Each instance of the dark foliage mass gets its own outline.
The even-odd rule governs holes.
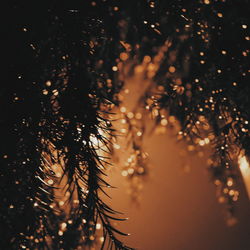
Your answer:
[[[115,211],[100,198],[100,192],[106,192],[105,188],[109,186],[104,177],[108,159],[97,154],[98,147],[93,142],[93,138],[107,146],[114,132],[109,118],[110,106],[119,104],[117,96],[122,87],[122,82],[115,80],[116,73],[112,68],[120,62],[119,56],[121,52],[126,52],[140,63],[145,55],[155,57],[162,46],[168,46],[163,52],[159,67],[153,79],[160,90],[151,109],[166,110],[180,120],[182,137],[193,139],[202,137],[203,133],[212,134],[211,140],[214,150],[214,160],[211,168],[215,179],[219,181],[221,190],[226,186],[229,178],[234,178],[238,174],[231,156],[235,146],[249,156],[249,23],[248,13],[249,0],[199,1],[125,1],[121,0],[99,1],[10,1],[3,10],[7,15],[4,25],[2,53],[4,72],[0,89],[0,105],[1,109],[0,124],[1,141],[0,146],[0,223],[0,249],[76,249],[80,246],[87,246],[94,242],[98,221],[103,225],[103,249],[129,249],[117,238],[117,234],[126,235],[112,226],[112,221],[118,219]],[[60,206],[57,195],[62,179],[65,183],[63,191],[69,195],[68,201],[69,213],[64,212]],[[232,212],[234,196],[227,193],[225,195]],[[58,177],[55,172],[55,166],[60,166],[62,177]],[[152,94],[156,87],[145,94],[145,99]],[[203,124],[209,124],[209,129],[204,132]],[[62,222],[67,224],[66,230],[61,229]]]

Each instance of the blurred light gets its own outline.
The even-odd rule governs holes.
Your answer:
[[[238,159],[239,168],[240,168],[246,188],[249,198],[250,198],[250,167],[248,162],[246,156],[244,156],[240,155]]]
[[[128,175],[128,172],[125,170],[121,172],[121,175],[125,177]]]
[[[118,72],[118,67],[117,66],[113,66],[112,69],[112,70],[116,72],[117,70]]]
[[[230,188],[233,184],[233,179],[232,178],[228,178],[227,183],[227,184]]]
[[[165,126],[169,123],[168,122],[166,119],[162,119],[161,121],[161,125],[164,126]]]
[[[120,58],[122,61],[126,61],[128,58],[129,57],[127,53],[123,52],[120,54]]]
[[[126,108],[125,107],[121,107],[120,110],[123,114],[124,113],[126,112]]]
[[[205,145],[205,141],[204,140],[200,140],[199,143],[200,146],[204,146]]]
[[[169,68],[169,72],[172,73],[174,73],[176,70],[174,66],[170,66]]]

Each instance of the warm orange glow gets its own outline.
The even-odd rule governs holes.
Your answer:
[[[239,165],[244,181],[248,194],[248,195],[250,199],[250,167],[248,162],[246,156],[241,156],[243,155],[239,156],[238,161]]]

